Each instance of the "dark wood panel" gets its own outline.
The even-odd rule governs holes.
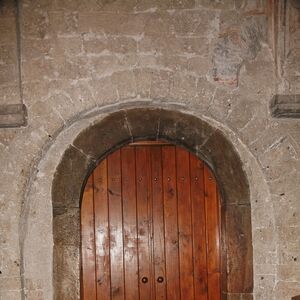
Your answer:
[[[110,252],[109,231],[109,208],[108,203],[107,180],[107,161],[105,158],[95,170],[93,174],[94,178],[94,197],[95,231],[96,257],[96,269],[97,291],[97,299],[100,300],[106,299],[110,299]]]
[[[166,146],[162,148],[163,176],[163,183],[164,205],[164,214],[165,220],[164,224],[165,228],[165,240],[166,262],[166,270],[167,292],[167,298],[173,300],[180,299],[180,286],[179,271],[178,234],[177,192],[176,181],[176,167],[175,146]]]
[[[151,218],[150,211],[151,205],[150,196],[149,181],[151,174],[149,173],[150,169],[149,164],[149,148],[141,146],[136,148],[136,177],[137,199],[138,233],[138,250],[139,272],[139,287],[140,299],[153,299],[153,290],[151,286],[152,279],[151,260],[151,240],[150,236],[151,232]]]
[[[96,293],[95,260],[95,250],[94,227],[94,214],[93,191],[93,175],[91,175],[88,180],[83,194],[81,213],[81,244],[82,266],[82,295],[84,300],[92,299],[96,299]]]
[[[166,278],[165,265],[165,253],[164,226],[163,196],[162,177],[162,160],[161,147],[155,147],[151,149],[152,183],[153,210],[153,253],[154,269],[155,289],[156,299],[166,299],[166,283],[165,276]],[[161,283],[161,277],[163,281]]]
[[[194,294],[193,263],[193,254],[192,231],[192,213],[190,189],[190,167],[189,153],[182,148],[176,147],[177,192],[178,202],[178,213],[179,247],[179,258],[180,280],[180,287],[181,299],[193,299]]]
[[[111,299],[124,299],[124,276],[123,245],[123,221],[122,210],[121,187],[121,167],[120,150],[118,150],[108,156],[107,160],[108,166],[108,184],[109,206],[109,221],[110,243],[110,251],[111,273]]]
[[[135,159],[135,149],[130,147],[124,147],[121,151],[122,189],[123,213],[123,224],[124,246],[124,261],[125,283],[125,299],[132,300],[139,298],[138,283],[138,265],[137,234],[137,220],[136,197],[136,190]]]
[[[206,245],[206,225],[205,208],[204,185],[204,169],[203,162],[193,155],[190,155],[190,162],[191,190],[192,213],[193,225],[193,252],[194,274],[194,296],[196,300],[207,300],[207,268]]]

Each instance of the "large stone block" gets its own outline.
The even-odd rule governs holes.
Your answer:
[[[54,299],[64,299],[69,300],[80,299],[80,281],[78,280],[80,276],[80,252],[78,247],[72,246],[54,246],[54,257],[55,259],[53,263],[54,275],[54,282],[55,292]]]
[[[86,8],[93,8],[103,12],[141,12],[150,11],[156,9],[160,10],[175,9],[189,9],[193,8],[195,4],[195,0],[162,0],[164,1],[156,0],[114,0],[110,1],[104,0],[97,1],[93,0],[89,0],[82,6],[86,6]]]
[[[195,55],[206,55],[209,50],[209,39],[202,37],[190,37],[182,36],[184,37],[166,36],[145,36],[139,43],[139,50],[142,52],[147,52],[168,55],[184,55],[188,56]]]
[[[117,87],[113,84],[110,76],[106,77],[97,79],[93,79],[89,81],[87,86],[83,85],[81,89],[81,92],[82,97],[81,98],[83,102],[91,102],[91,100],[97,104],[99,105],[114,102],[118,97]],[[84,95],[82,92],[85,92]],[[77,89],[77,84],[76,87]]]
[[[164,114],[164,118],[160,120],[159,131],[159,137],[171,140],[186,147],[197,151],[200,147],[206,141],[208,137],[212,135],[213,130],[207,123],[199,121],[199,119],[194,116],[190,115],[183,115],[178,112],[171,111],[166,114]]]
[[[0,62],[1,60],[1,65],[7,65],[16,64],[16,66],[18,62],[17,59],[17,49],[16,40],[14,44],[12,40],[11,43],[12,44],[8,44],[0,45],[0,51],[1,55]],[[2,84],[2,81],[0,81],[0,84]],[[0,35],[1,37],[1,33]]]
[[[165,99],[169,96],[171,85],[173,74],[172,72],[168,71],[160,71],[154,70],[150,73],[152,74],[151,78],[150,95],[151,99]]]
[[[133,139],[140,138],[145,139],[149,138],[152,139],[156,139],[158,135],[160,123],[160,109],[133,109],[126,111],[126,115],[131,133],[132,133]]]
[[[218,22],[218,15],[215,11],[209,10],[203,10],[193,10],[175,11],[175,13],[171,15],[172,26],[169,30],[171,33],[173,29],[176,35],[189,36],[205,36],[210,35],[212,36],[217,34],[217,30],[219,25]]]
[[[79,208],[71,208],[57,207],[59,208],[53,207],[53,230],[54,244],[58,246],[71,246],[80,247],[80,212]]]
[[[300,282],[299,264],[297,263],[293,264],[295,265],[278,265],[277,270],[277,275],[279,280],[284,281],[296,282]]]
[[[150,98],[151,81],[152,77],[152,73],[151,69],[135,69],[134,71],[137,91],[137,96],[143,98]]]
[[[230,256],[227,256],[227,288],[229,293],[251,293],[253,289],[253,269],[252,252],[253,254],[251,233],[252,229],[251,224],[251,210],[250,205],[228,205],[226,208],[226,245],[227,253],[230,253]]]
[[[17,64],[3,64],[5,65],[0,65],[0,84],[4,85],[5,84],[12,84],[10,83],[16,84],[18,80],[18,68]]]
[[[47,27],[46,36],[54,37],[72,37],[77,36],[80,40],[79,21],[79,13],[76,11],[60,10],[62,11],[56,10],[54,11],[49,11],[47,15],[47,20],[48,22]]]
[[[0,106],[3,105],[7,105],[20,103],[20,98],[21,100],[20,93],[20,88],[18,84],[18,83],[14,84],[11,84],[3,86],[0,86]]]
[[[12,290],[14,291],[1,290],[0,293],[0,298],[3,299],[17,300],[21,299],[21,290]]]
[[[146,18],[144,14],[137,14],[103,13],[85,13],[79,14],[78,23],[78,29],[80,33],[85,33],[102,34],[104,33],[108,35],[130,35],[134,36],[141,35],[143,32]]]
[[[299,282],[293,282],[287,281],[287,282],[279,280],[278,282],[277,280],[275,291],[275,299],[288,299],[295,300],[291,297],[294,297],[300,295],[300,286]],[[297,299],[298,298],[294,299],[297,300]]]
[[[15,16],[17,7],[15,2],[10,0],[2,0],[0,6],[0,17],[11,17]]]
[[[134,98],[136,97],[137,91],[137,90],[134,72],[130,71],[126,71],[122,72],[117,72],[113,74],[111,79],[113,84],[117,87],[118,95],[119,100]]]
[[[100,121],[100,122],[93,125],[83,131],[79,135],[75,140],[73,144],[84,153],[89,156],[93,157],[95,159],[99,159],[105,155],[108,151],[112,151],[116,146],[124,143],[131,140],[132,138],[129,130],[124,111],[120,111],[115,113],[114,113]]]
[[[8,104],[6,105],[0,105],[0,128],[7,127],[18,127],[25,126],[26,124],[26,120],[27,114],[25,105],[21,104]]]
[[[274,291],[276,279],[275,275],[257,275],[255,278],[256,284],[257,286],[255,296],[258,299],[289,299],[287,298],[274,298]]]
[[[80,207],[81,191],[82,193],[83,183],[85,179],[83,174],[88,174],[90,168],[92,168],[92,162],[83,154],[78,150],[71,145],[66,151],[64,157],[65,158],[59,165],[54,176],[52,193],[53,205],[54,208],[66,207],[73,208]]]
[[[300,95],[275,95],[272,99],[270,104],[270,108],[272,116],[276,118],[300,118]]]
[[[249,190],[248,181],[245,173],[243,169],[241,160],[236,152],[232,151],[232,147],[229,143],[224,136],[221,131],[217,130],[211,134],[199,150],[206,157],[213,162],[215,170],[216,177],[219,178],[221,184],[221,188],[228,203],[243,204],[247,204],[249,197]],[[238,170],[242,173],[238,174],[237,175],[236,170]]]
[[[24,38],[39,39],[43,39],[49,37],[49,33],[50,27],[49,19],[47,11],[35,9],[29,10],[31,11],[25,10],[23,13],[23,17],[21,21],[22,30],[22,34]]]
[[[2,277],[0,283],[0,297],[1,295],[1,291],[13,291],[20,290],[21,288],[21,281],[19,277]]]
[[[0,19],[0,31],[1,43],[4,44],[12,44],[10,43],[16,44],[17,39],[16,26],[16,21],[15,16],[5,17],[1,16]]]
[[[170,95],[172,99],[177,99],[179,100],[188,102],[193,103],[193,101],[197,96],[197,78],[193,76],[186,76],[181,74],[175,73],[173,77],[172,84],[170,88]]]
[[[35,104],[30,107],[30,109],[28,113],[28,122],[31,126],[36,127],[43,127],[44,132],[45,131],[51,136],[55,135],[56,132],[64,126],[64,121],[59,113],[45,101],[41,101],[34,103]]]
[[[233,10],[235,7],[236,2],[240,2],[236,0],[224,0],[218,1],[220,0],[196,0],[196,6],[204,7],[214,9]]]

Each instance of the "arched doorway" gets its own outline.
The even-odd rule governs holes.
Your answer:
[[[166,142],[156,141],[154,142],[140,142],[132,143],[115,151],[102,160],[89,176],[82,196],[81,211],[81,299],[87,300],[100,299],[195,299],[217,300],[221,298],[221,209],[220,196],[214,175],[207,165],[195,155],[180,147]]]
[[[79,299],[80,295],[80,204],[83,188],[89,175],[96,165],[111,153],[132,141],[149,140],[164,140],[183,147],[207,163],[214,172],[221,194],[221,217],[222,291],[222,297],[252,299],[253,283],[253,266],[250,191],[248,181],[240,155],[243,151],[237,152],[236,140],[222,129],[216,127],[201,118],[186,111],[179,111],[177,106],[173,107],[168,103],[168,108],[162,107],[142,107],[138,104],[130,103],[120,109],[109,108],[102,113],[93,111],[90,118],[84,119],[83,123],[79,129],[70,128],[71,142],[60,157],[60,162],[57,166],[51,182],[52,192],[51,198],[53,210],[53,236],[54,240],[53,257],[53,290],[55,299],[63,299],[68,298]],[[67,144],[70,139],[65,140],[65,134],[62,138]],[[54,156],[59,152],[53,150]],[[30,247],[26,246],[29,252]]]

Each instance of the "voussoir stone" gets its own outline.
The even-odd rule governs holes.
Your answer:
[[[129,124],[130,130],[134,139],[136,138],[141,139],[145,138],[155,139],[157,136],[159,127],[160,117],[160,109],[134,109],[126,111],[126,116]]]
[[[74,146],[79,149],[84,153],[89,156],[95,159],[100,159],[105,154],[109,151],[112,151],[118,145],[124,144],[132,139],[132,137],[128,125],[124,111],[119,111],[106,117],[99,122],[94,124],[82,131],[74,141]]]
[[[240,157],[234,149],[234,146],[230,144],[223,134],[220,130],[216,130],[209,138],[206,143],[202,146],[200,150],[209,160],[213,162],[213,167],[218,180],[221,186],[220,186],[222,193],[223,193],[227,203],[238,203],[240,204],[249,203],[249,186],[246,174],[245,175]]]
[[[85,180],[84,176],[89,173],[89,168],[92,168],[94,162],[86,156],[77,149],[72,146],[68,146],[70,147],[65,151],[64,158],[58,166],[54,176],[52,193],[53,203],[53,208],[66,207],[79,207],[80,204],[81,192],[84,180]]]

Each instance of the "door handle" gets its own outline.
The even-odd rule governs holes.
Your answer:
[[[157,282],[162,283],[164,280],[164,278],[160,276],[157,278]]]
[[[141,279],[142,283],[147,283],[148,282],[148,278],[146,277],[144,277]]]

